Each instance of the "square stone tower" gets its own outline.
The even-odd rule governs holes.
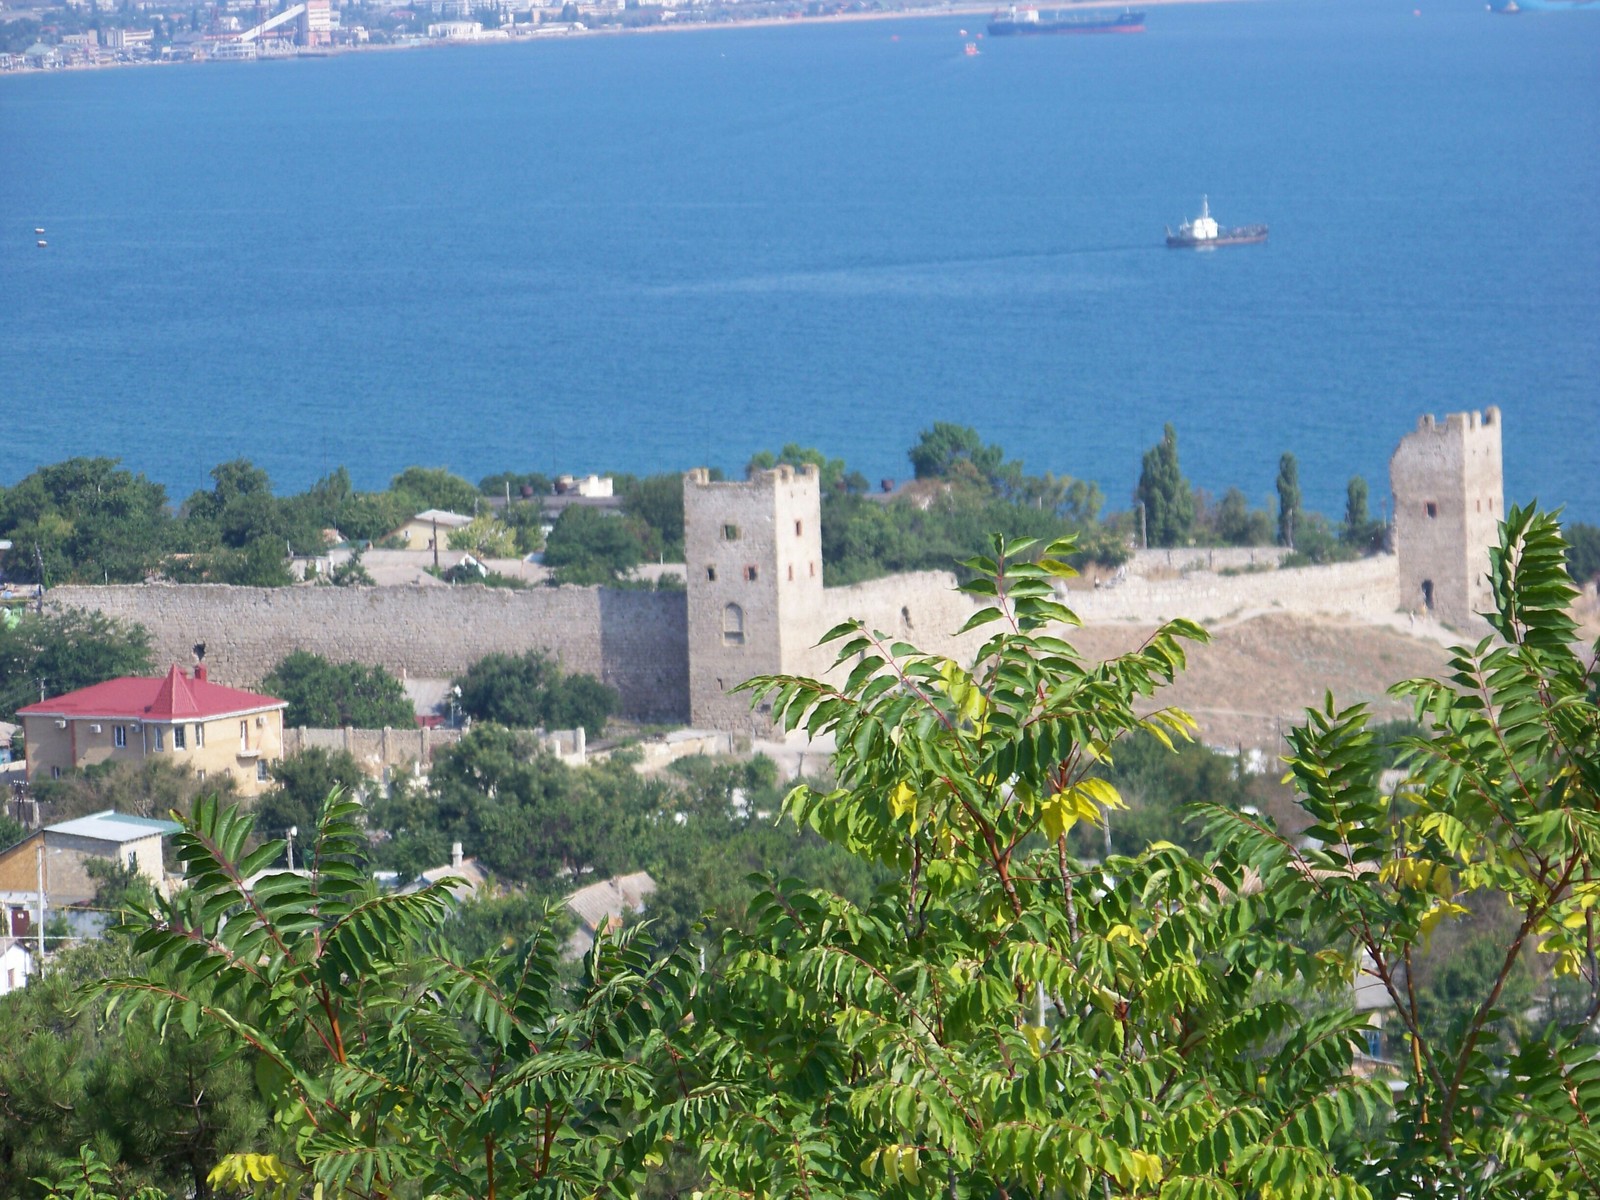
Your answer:
[[[822,571],[819,476],[815,466],[754,471],[745,482],[713,482],[704,468],[691,471],[685,477],[684,494],[691,722],[696,726],[768,736],[774,729],[765,711],[752,711],[748,693],[728,694],[735,686],[754,675],[799,671],[800,653],[825,631],[816,627],[822,611]]]
[[[1483,412],[1451,413],[1440,425],[1431,414],[1421,417],[1416,430],[1404,436],[1390,460],[1400,609],[1430,613],[1441,622],[1466,630],[1490,604],[1488,551],[1498,540],[1498,525],[1504,516],[1500,410],[1491,406]]]

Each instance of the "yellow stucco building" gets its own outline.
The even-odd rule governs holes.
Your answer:
[[[190,676],[174,665],[164,677],[124,677],[61,695],[17,710],[24,731],[28,779],[57,778],[69,771],[104,762],[141,762],[158,756],[191,767],[199,778],[231,776],[242,795],[258,794],[269,782],[269,765],[283,756],[283,716],[286,703],[274,697],[218,685],[209,681],[205,665],[199,664]]]

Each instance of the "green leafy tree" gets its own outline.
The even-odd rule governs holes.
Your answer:
[[[1275,486],[1278,497],[1278,544],[1292,548],[1296,545],[1297,524],[1303,524],[1297,462],[1294,454],[1286,452],[1281,457]]]
[[[1385,760],[1361,706],[1339,710],[1331,699],[1290,735],[1290,767],[1313,825],[1292,840],[1265,821],[1216,811],[1212,834],[1259,876],[1267,922],[1287,938],[1345,947],[1389,998],[1404,1087],[1394,1093],[1395,1110],[1355,1163],[1357,1176],[1375,1196],[1573,1196],[1591,1194],[1600,1182],[1600,1139],[1591,1117],[1600,1105],[1600,1068],[1590,1028],[1600,1012],[1600,893],[1600,715],[1591,692],[1598,653],[1576,651],[1564,543],[1553,517],[1513,506],[1491,558],[1494,637],[1455,652],[1445,678],[1413,680],[1394,690],[1413,699],[1426,736],[1411,741],[1405,782],[1390,794],[1378,785]],[[1525,1040],[1514,1035],[1520,971],[1527,957],[1576,982],[1582,995],[1578,1021],[1548,1026]],[[1436,929],[1466,917],[1476,904],[1511,911],[1492,945],[1475,938],[1427,996],[1414,970]]]
[[[0,716],[9,717],[17,708],[40,700],[40,688],[50,697],[122,676],[149,674],[153,668],[149,636],[142,626],[124,623],[97,613],[68,609],[59,612],[27,613],[12,624],[0,621]]]
[[[381,666],[353,663],[338,663],[308,651],[295,651],[281,660],[263,680],[264,690],[286,701],[285,724],[290,727],[331,728],[414,728],[415,710],[401,682]]]
[[[102,979],[148,968],[125,937],[113,936],[55,952],[46,970],[0,1000],[0,1035],[8,1049],[0,1058],[0,1099],[7,1116],[0,1124],[0,1195],[29,1199],[53,1194],[79,1197],[82,1181],[80,1147],[89,1147],[102,1164],[96,1187],[118,1198],[139,1195],[141,1188],[157,1189],[160,1197],[179,1195],[211,1200],[207,1175],[226,1154],[272,1142],[265,1107],[257,1098],[248,1062],[226,1055],[217,1030],[176,1031],[171,1039],[154,1039],[146,1029],[108,1019],[108,1004],[82,992]]]
[[[478,489],[466,480],[442,468],[427,468],[415,466],[406,469],[391,480],[390,491],[410,497],[415,507],[412,513],[430,508],[470,515],[474,513],[479,497]]]
[[[1003,449],[997,445],[984,446],[976,429],[948,422],[935,422],[932,428],[920,432],[918,443],[907,452],[917,479],[956,479],[992,486],[1001,478],[1005,465]]]
[[[450,550],[466,551],[478,557],[512,558],[517,554],[516,534],[512,529],[487,512],[473,519],[470,524],[449,532],[448,545]]]
[[[356,586],[375,586],[375,580],[362,562],[363,552],[357,549],[348,559],[335,565],[329,574],[330,582],[335,586],[343,587]]]
[[[165,819],[174,811],[189,812],[196,797],[203,793],[232,798],[236,784],[230,773],[215,774],[202,781],[187,763],[177,761],[171,756],[151,756],[137,762],[107,761],[65,774],[59,779],[38,779],[32,786],[33,794],[59,821],[110,809],[136,816]]]
[[[557,582],[584,585],[602,584],[615,581],[631,572],[643,559],[642,546],[627,522],[585,506],[573,505],[565,509],[555,523],[546,541],[544,563],[553,569]]]
[[[831,733],[839,746],[837,790],[798,789],[785,806],[795,820],[887,867],[896,878],[863,907],[794,881],[775,882],[753,905],[754,932],[724,938],[720,984],[704,1022],[717,1049],[699,1087],[732,1089],[740,1099],[701,1135],[702,1159],[724,1194],[793,1194],[821,1179],[835,1196],[1247,1196],[1294,1185],[1305,1195],[1357,1196],[1339,1156],[1339,1136],[1379,1110],[1381,1089],[1349,1077],[1355,1019],[1347,1013],[1305,1018],[1288,1004],[1255,996],[1257,977],[1325,977],[1318,958],[1273,938],[1246,935],[1254,900],[1240,893],[1236,868],[1206,866],[1170,845],[1089,867],[1072,857],[1069,832],[1123,803],[1098,769],[1135,730],[1163,739],[1188,735],[1190,719],[1154,699],[1203,632],[1181,621],[1163,627],[1137,652],[1089,665],[1053,632],[1073,620],[1052,595],[1072,543],[1053,544],[1037,564],[1026,561],[1033,546],[998,542],[989,556],[971,560],[968,592],[988,602],[967,625],[987,637],[971,667],[878,637],[852,621],[827,635],[849,677],[842,687],[785,676],[751,681],[783,727]],[[673,1113],[651,1118],[670,1132]]]
[[[623,493],[622,502],[625,515],[646,528],[652,557],[667,561],[682,561],[684,538],[683,475],[675,472],[645,477],[632,483]]]
[[[1348,481],[1344,529],[1344,535],[1348,541],[1360,541],[1370,522],[1368,507],[1369,490],[1365,479],[1360,476],[1354,476]]]
[[[1183,544],[1188,538],[1195,519],[1195,500],[1188,481],[1182,476],[1179,464],[1176,433],[1172,425],[1166,424],[1161,442],[1144,454],[1139,482],[1135,492],[1136,502],[1143,506],[1146,533],[1150,546],[1171,547]]]
[[[673,956],[653,957],[648,937],[637,931],[600,938],[575,981],[563,975],[554,928],[547,925],[531,939],[467,962],[438,947],[453,904],[440,884],[411,894],[374,896],[365,878],[360,806],[330,795],[308,846],[309,876],[273,872],[247,891],[241,883],[283,856],[282,842],[266,842],[252,852],[252,820],[234,808],[202,804],[174,842],[191,886],[146,920],[136,942],[151,968],[109,979],[102,987],[125,1019],[169,1036],[203,1026],[255,1063],[255,1075],[293,1154],[246,1152],[224,1158],[208,1176],[215,1186],[259,1194],[339,1196],[351,1200],[403,1197],[572,1196],[634,1194],[642,1188],[651,1163],[632,1132],[639,1114],[658,1109],[672,1067],[654,1030],[677,1028],[689,1003],[691,967]]]
[[[43,560],[46,586],[61,583],[139,582],[154,571],[166,547],[172,524],[163,487],[117,466],[118,460],[106,458],[75,458],[34,471],[0,494],[0,537],[12,540],[22,556],[31,560],[35,546]]]
[[[347,538],[368,542],[381,539],[400,527],[419,510],[413,498],[408,495],[391,492],[374,493],[354,493],[341,503],[335,525]]]
[[[254,809],[257,827],[264,833],[274,837],[286,837],[289,829],[296,829],[308,836],[315,827],[326,797],[335,790],[353,796],[359,795],[371,785],[354,757],[345,751],[332,751],[319,747],[313,747],[275,761],[269,769],[273,786],[255,800]]]
[[[1257,546],[1270,544],[1272,538],[1272,525],[1270,516],[1266,512],[1251,509],[1244,493],[1236,487],[1231,487],[1224,492],[1213,515],[1213,523],[1216,535],[1224,544],[1238,546]]]
[[[492,654],[475,661],[465,674],[454,681],[461,711],[472,718],[520,729],[540,727],[556,729],[583,727],[590,737],[599,737],[618,704],[617,691],[584,674],[565,674],[559,663],[536,650],[519,655]]]

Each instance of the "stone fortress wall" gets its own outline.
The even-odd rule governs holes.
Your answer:
[[[975,607],[947,572],[920,572],[825,591],[822,585],[819,481],[814,468],[779,467],[742,482],[714,483],[699,470],[685,477],[687,592],[647,592],[565,587],[515,591],[478,586],[254,589],[216,585],[153,585],[56,588],[48,597],[53,605],[91,609],[144,625],[152,633],[158,662],[185,662],[195,642],[204,642],[215,678],[239,685],[256,684],[286,653],[303,648],[336,660],[378,663],[397,674],[436,679],[459,674],[485,653],[541,650],[619,690],[623,716],[759,735],[771,733],[770,721],[729,690],[751,675],[776,672],[823,675],[835,653],[814,644],[830,627],[852,618],[932,652],[961,656],[982,636],[953,637]],[[1272,570],[1282,553],[1272,549],[1144,551],[1112,581],[1061,588],[1061,598],[1087,622],[1149,622],[1181,616],[1207,623],[1260,611],[1373,618],[1422,607],[1423,579],[1436,617],[1465,629],[1483,603],[1487,552],[1501,514],[1499,412],[1449,415],[1441,426],[1428,416],[1401,444],[1392,462],[1400,552],[1332,566]]]
[[[571,671],[591,674],[619,691],[624,715],[647,721],[687,721],[688,653],[685,594],[584,588],[495,589],[482,586],[363,588],[308,587],[254,588],[214,585],[58,586],[47,595],[52,606],[90,609],[143,625],[151,632],[157,664],[189,662],[193,644],[203,642],[214,679],[238,686],[255,686],[283,656],[300,648],[337,660],[378,664],[401,676],[447,678],[461,673],[477,659],[492,652],[546,651]]]

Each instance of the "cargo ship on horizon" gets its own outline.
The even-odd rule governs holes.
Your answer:
[[[1093,14],[1064,15],[1058,12],[1042,16],[1037,8],[1012,6],[1004,15],[997,13],[986,28],[990,36],[1065,35],[1144,33],[1144,12],[1129,9],[1115,15]]]
[[[1169,226],[1166,230],[1166,246],[1172,248],[1207,249],[1220,246],[1255,244],[1265,242],[1268,237],[1268,226],[1264,224],[1247,225],[1228,228],[1220,227],[1209,211],[1208,197],[1202,196],[1202,214],[1193,220],[1181,222],[1175,234]]]

